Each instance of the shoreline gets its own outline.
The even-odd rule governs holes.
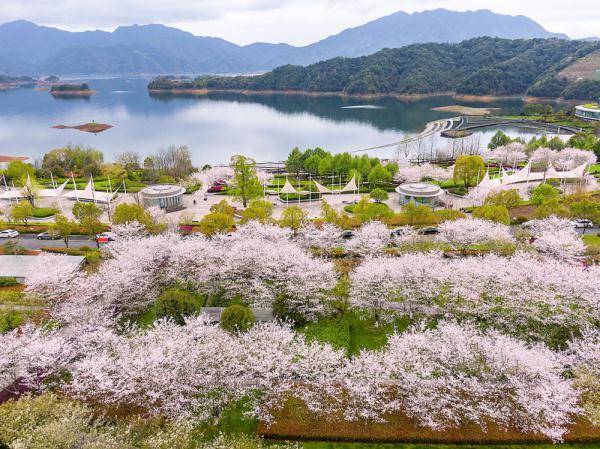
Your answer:
[[[49,90],[50,94],[54,96],[73,96],[88,97],[96,94],[97,92],[98,91],[92,90],[88,90],[66,91],[53,91]]]
[[[585,100],[569,100],[562,98],[534,97],[525,95],[472,95],[460,94],[451,91],[445,92],[436,92],[424,94],[406,94],[394,93],[362,94],[351,94],[343,92],[321,92],[286,90],[261,90],[239,89],[215,89],[205,88],[203,89],[148,89],[149,94],[166,94],[175,96],[182,95],[192,95],[201,96],[208,95],[212,93],[232,93],[250,96],[255,95],[281,95],[315,97],[330,97],[368,99],[389,98],[394,98],[407,102],[440,97],[450,97],[457,101],[490,103],[495,101],[510,100],[519,100],[525,103],[545,102],[575,104]]]

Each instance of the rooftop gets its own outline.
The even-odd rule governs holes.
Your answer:
[[[29,157],[23,156],[14,156],[0,155],[0,163],[6,162],[19,161],[24,161],[29,159]]]
[[[163,184],[159,185],[155,185],[147,187],[141,190],[141,195],[148,198],[151,197],[162,197],[179,195],[185,193],[185,189],[178,185]]]
[[[434,184],[422,183],[408,183],[398,186],[396,189],[397,192],[405,195],[425,197],[434,197],[443,194],[443,192],[439,186]]]
[[[0,277],[26,278],[33,264],[38,256],[32,255],[0,255]],[[74,270],[78,269],[85,259],[81,256],[64,256],[66,261],[68,261]]]
[[[579,106],[579,107],[587,109],[600,111],[600,104],[598,103],[590,103]]]

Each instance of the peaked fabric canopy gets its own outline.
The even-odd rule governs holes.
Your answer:
[[[332,193],[332,190],[324,186],[315,180],[313,180],[314,183],[317,188],[317,189],[321,194],[328,193]]]
[[[341,192],[356,191],[357,189],[356,181],[356,177],[354,175],[353,177],[346,185],[341,191]]]
[[[287,178],[286,177],[286,181],[283,187],[280,191],[279,193],[290,194],[297,194],[298,192],[291,184]]]

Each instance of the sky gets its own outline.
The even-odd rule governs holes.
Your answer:
[[[600,0],[355,0],[106,0],[87,2],[76,0],[0,0],[0,23],[22,19],[29,20],[41,25],[53,26],[72,31],[99,29],[110,31],[121,25],[160,23],[189,31],[196,35],[220,37],[239,44],[246,44],[254,42],[284,42],[294,45],[306,45],[343,30],[398,11],[412,12],[440,8],[462,11],[487,8],[498,13],[514,15],[525,15],[533,19],[550,31],[564,33],[574,38],[600,36]]]

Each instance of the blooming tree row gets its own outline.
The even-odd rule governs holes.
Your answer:
[[[542,346],[531,346],[494,332],[485,333],[452,323],[441,323],[436,330],[415,329],[400,335],[392,335],[384,349],[365,352],[350,358],[326,344],[309,342],[286,325],[274,323],[257,325],[245,334],[235,337],[201,317],[193,317],[183,327],[164,320],[156,322],[149,330],[130,329],[118,334],[108,327],[94,335],[95,345],[91,347],[85,335],[27,329],[0,337],[0,371],[17,371],[29,386],[42,390],[48,385],[38,380],[55,377],[66,394],[112,407],[175,418],[211,419],[235,399],[250,397],[255,416],[268,420],[273,419],[274,413],[291,396],[302,400],[310,410],[326,418],[332,412],[343,413],[347,419],[383,421],[389,413],[403,412],[422,425],[439,430],[474,422],[484,428],[490,422],[528,432],[539,432],[555,440],[561,439],[578,408],[578,393],[569,380],[562,377],[563,358]]]

